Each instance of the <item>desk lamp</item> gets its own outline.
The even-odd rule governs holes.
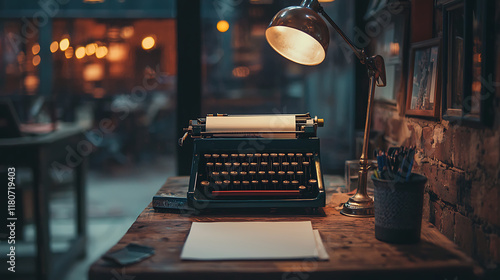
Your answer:
[[[326,13],[318,0],[303,0],[299,6],[291,6],[283,9],[275,15],[265,33],[266,39],[273,49],[286,58],[297,63],[310,66],[320,64],[325,58],[329,43],[329,31],[327,25],[319,15],[320,13],[340,35],[349,46],[361,63],[367,67],[369,78],[369,93],[362,154],[360,160],[359,181],[357,191],[344,205],[341,213],[348,216],[357,217],[370,217],[374,215],[373,199],[367,193],[367,176],[369,168],[368,154],[369,134],[371,123],[371,115],[375,84],[379,86],[385,86],[386,82],[384,59],[379,55],[371,56],[366,55],[364,49],[356,47],[346,35]]]

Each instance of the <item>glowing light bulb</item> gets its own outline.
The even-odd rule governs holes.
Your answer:
[[[145,37],[142,41],[142,47],[144,50],[148,50],[154,47],[155,43],[155,39],[151,36],[147,36],[149,37]]]
[[[53,41],[50,46],[50,50],[53,54],[54,53],[58,50],[58,43],[57,41]]]
[[[67,50],[70,44],[69,39],[67,38],[62,39],[59,43],[59,47],[61,51],[63,51]]]
[[[86,51],[85,47],[81,46],[76,49],[75,54],[76,58],[79,59],[83,58],[85,55]]]
[[[39,53],[40,49],[40,45],[37,43],[33,45],[32,50],[33,55],[37,55]]]
[[[32,62],[34,66],[38,66],[40,64],[41,60],[41,59],[39,55],[35,55],[33,58]]]
[[[96,52],[96,56],[98,59],[102,58],[106,56],[108,52],[108,48],[105,46],[101,46],[97,48]]]
[[[72,47],[68,47],[65,52],[65,57],[68,59],[72,57],[73,57],[73,49]]]
[[[220,20],[217,24],[217,29],[218,31],[223,33],[227,31],[229,28],[229,24],[228,22],[224,20]]]
[[[85,48],[85,51],[86,55],[90,56],[94,54],[96,50],[96,44],[94,43],[90,43],[92,44],[87,44]]]

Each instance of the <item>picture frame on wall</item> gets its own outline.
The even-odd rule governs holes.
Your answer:
[[[440,1],[436,4],[441,7],[443,12],[443,56],[442,107],[443,119],[459,124],[475,127],[485,126],[489,127],[493,125],[495,112],[493,107],[495,91],[489,82],[493,76],[495,59],[480,59],[484,57],[493,58],[495,54],[495,45],[487,42],[494,42],[495,38],[494,26],[495,10],[495,0],[450,0],[446,1]]]
[[[441,39],[438,38],[412,44],[410,54],[410,61],[406,102],[406,108],[405,115],[410,116],[436,118],[440,117],[441,84],[440,45]]]

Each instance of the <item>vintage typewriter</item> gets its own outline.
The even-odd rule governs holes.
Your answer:
[[[320,142],[316,135],[317,127],[323,125],[323,120],[312,116],[308,113],[296,115],[291,114],[269,115],[234,115],[216,114],[190,121],[184,135],[178,142],[181,146],[189,135],[194,139],[194,147],[191,176],[187,196],[189,206],[197,209],[214,208],[261,207],[309,207],[313,209],[325,206],[325,194],[320,163]]]

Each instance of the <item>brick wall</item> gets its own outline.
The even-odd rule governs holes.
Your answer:
[[[424,217],[436,226],[440,231],[481,264],[489,268],[500,268],[500,262],[500,89],[497,84],[495,103],[495,125],[491,128],[475,128],[458,124],[453,124],[443,120],[430,120],[401,117],[398,109],[381,104],[375,104],[373,119],[373,130],[383,131],[386,139],[394,143],[406,145],[416,145],[417,149],[415,171],[428,177],[425,193],[424,212]],[[500,82],[500,48],[497,46],[497,58],[496,83]],[[497,42],[500,36],[497,31]]]

